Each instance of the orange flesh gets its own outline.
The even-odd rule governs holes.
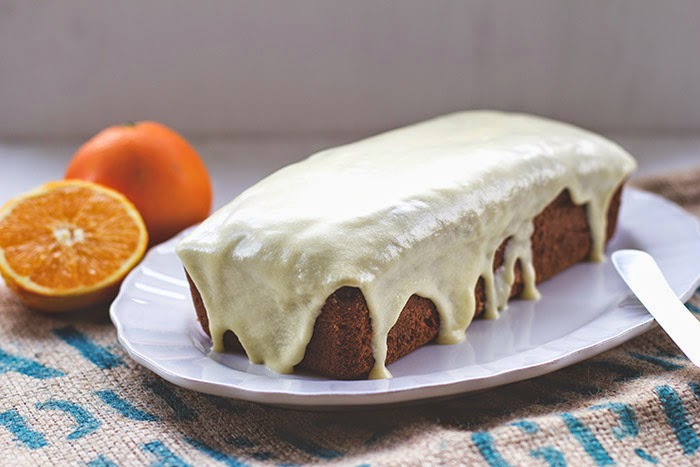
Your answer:
[[[0,253],[4,252],[6,262],[15,275],[20,277],[24,286],[33,285],[53,290],[58,293],[88,288],[109,280],[129,263],[134,264],[141,256],[146,236],[134,207],[110,194],[89,186],[73,183],[20,199],[0,221]]]

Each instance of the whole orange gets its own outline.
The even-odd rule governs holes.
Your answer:
[[[202,221],[210,214],[212,202],[212,191],[210,177],[203,162],[190,144],[178,133],[162,124],[150,121],[142,121],[109,127],[98,133],[80,147],[67,167],[65,178],[91,181],[114,189],[125,195],[136,207],[144,219],[149,235],[151,245],[159,243],[171,237],[186,227]]]

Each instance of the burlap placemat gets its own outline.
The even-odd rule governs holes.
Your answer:
[[[484,392],[417,406],[334,413],[286,410],[192,392],[166,382],[130,359],[118,344],[106,312],[67,316],[49,316],[27,310],[0,284],[0,465],[148,465],[171,466],[200,465],[271,465],[324,464],[356,466],[413,465],[651,465],[700,465],[700,373],[658,328],[611,351],[552,374]],[[638,183],[700,211],[700,170]],[[700,292],[687,305],[695,312],[700,312]]]

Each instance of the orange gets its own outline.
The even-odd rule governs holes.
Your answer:
[[[72,180],[48,183],[9,201],[0,210],[0,273],[8,285],[27,306],[46,311],[62,311],[85,308],[104,302],[114,297],[123,278],[142,258],[148,242],[147,230],[136,208],[121,194],[103,186],[88,182]]]
[[[212,191],[210,179],[204,163],[189,143],[175,131],[159,123],[147,121],[108,127],[94,136],[78,149],[68,166],[64,177],[92,181],[112,188],[124,194],[137,208],[143,217],[150,235],[151,243],[156,244],[166,240],[186,227],[204,220],[210,214],[212,202]]]

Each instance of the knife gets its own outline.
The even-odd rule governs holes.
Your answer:
[[[700,323],[676,296],[652,256],[643,251],[628,249],[615,251],[612,255],[612,262],[620,275],[640,301],[669,336],[680,348],[693,364],[700,367]]]

